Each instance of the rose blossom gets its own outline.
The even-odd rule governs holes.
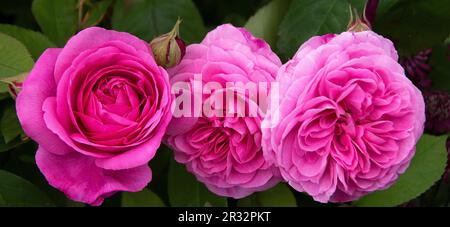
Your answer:
[[[280,68],[276,79],[280,84],[281,98],[279,107],[267,115],[266,120],[270,123],[272,116],[278,116],[281,120],[275,127],[263,130],[263,145],[265,156],[278,165],[285,180],[298,191],[306,192],[321,202],[340,202],[353,200],[373,191],[387,188],[405,171],[415,152],[415,145],[422,133],[425,118],[423,97],[420,92],[406,77],[403,69],[397,62],[398,57],[392,42],[370,31],[362,32],[345,32],[339,35],[326,35],[312,38],[300,47],[294,58]]]
[[[151,171],[147,163],[155,155],[171,117],[170,107],[172,99],[169,87],[168,76],[165,70],[157,66],[150,50],[145,42],[129,34],[94,27],[83,30],[68,41],[64,48],[46,50],[36,63],[25,82],[17,100],[17,113],[25,133],[39,144],[36,159],[37,165],[50,184],[62,191],[71,199],[94,205],[100,205],[104,199],[118,191],[138,191],[144,188],[151,179]]]
[[[264,190],[275,185],[279,181],[278,170],[264,160],[261,145],[261,131],[260,126],[263,118],[261,112],[264,106],[259,106],[258,115],[229,116],[217,114],[209,116],[205,115],[189,117],[174,117],[168,128],[167,137],[167,143],[174,150],[177,161],[186,165],[188,170],[196,176],[198,180],[206,184],[209,190],[219,195],[240,198],[248,195],[256,191]],[[226,91],[226,82],[255,82],[272,82],[281,64],[280,60],[271,50],[267,43],[254,37],[246,30],[242,28],[236,28],[231,25],[223,25],[210,32],[200,44],[194,44],[187,47],[186,54],[180,64],[169,71],[172,86],[181,81],[193,81],[197,75],[201,75],[203,84],[210,82],[215,82],[221,85],[224,89],[218,89],[212,94],[220,94]],[[246,96],[236,87],[227,89],[234,91],[238,97],[243,97],[245,107],[256,107],[256,97]],[[204,103],[208,104],[209,100],[213,95],[207,96],[202,98]],[[224,107],[223,112],[230,111]],[[227,98],[226,102],[232,101]]]

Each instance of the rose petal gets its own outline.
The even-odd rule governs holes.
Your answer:
[[[121,191],[125,191],[136,192],[141,190],[150,182],[152,173],[150,168],[146,165],[140,166],[135,168],[117,171],[105,170],[96,166],[93,158],[74,152],[63,155],[57,155],[46,151],[43,147],[39,147],[36,156],[36,161],[40,170],[45,176],[50,185],[64,192],[69,198],[73,200],[90,204],[96,206],[101,204],[105,198],[110,196],[116,192]]]

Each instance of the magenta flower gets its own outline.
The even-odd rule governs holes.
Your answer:
[[[17,99],[17,113],[25,133],[39,144],[36,159],[37,165],[50,184],[62,191],[71,199],[93,205],[100,205],[104,199],[118,191],[141,191],[151,179],[151,171],[147,163],[155,155],[171,117],[170,107],[172,100],[170,93],[168,76],[165,70],[157,66],[147,44],[143,41],[127,33],[116,32],[94,27],[82,31],[70,39],[63,49],[49,49],[43,53],[25,81]]]
[[[214,110],[221,112],[210,116],[175,117],[175,113],[167,132],[167,142],[174,151],[176,160],[186,165],[188,170],[192,173],[213,192],[220,195],[237,198],[241,198],[254,192],[264,190],[275,185],[279,181],[278,170],[272,165],[265,161],[261,146],[261,124],[264,106],[260,107],[256,116],[228,116],[224,115],[231,110],[224,107],[214,106]],[[194,44],[187,47],[186,55],[179,65],[170,70],[172,90],[178,82],[193,82],[196,76],[201,76],[201,82],[206,86],[209,81],[221,86],[209,95],[200,96],[202,106],[209,104],[209,100],[216,95],[230,91],[237,96],[239,100],[244,100],[242,107],[257,106],[256,97],[247,95],[238,91],[238,87],[233,86],[226,89],[226,84],[230,82],[256,83],[273,81],[281,62],[264,41],[253,37],[247,30],[240,28],[236,28],[231,25],[223,25],[210,32],[200,44]],[[192,93],[202,92],[191,87]],[[234,99],[225,101],[231,103]]]
[[[354,200],[373,191],[387,188],[405,171],[415,152],[415,145],[422,134],[425,118],[424,101],[420,91],[407,78],[402,67],[397,63],[398,57],[392,42],[371,31],[347,32],[337,35],[331,34],[312,38],[302,45],[292,60],[282,66],[277,75],[277,80],[280,84],[281,98],[279,108],[272,108],[265,121],[272,122],[275,115],[281,121],[272,128],[263,130],[263,145],[265,156],[279,167],[284,178],[296,190],[307,193],[319,202],[342,202]]]

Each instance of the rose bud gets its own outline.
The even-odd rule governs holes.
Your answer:
[[[165,68],[170,68],[178,64],[184,56],[186,47],[184,42],[179,36],[179,25],[181,22],[181,20],[178,20],[172,30],[168,33],[162,35],[154,39],[150,43],[150,45],[156,60],[159,65]]]
[[[22,88],[23,82],[27,76],[28,74],[29,73],[24,73],[16,76],[5,78],[1,80],[0,81],[1,82],[6,83],[8,86],[8,90],[12,98],[15,99]]]
[[[350,9],[350,18],[349,22],[347,26],[347,31],[354,32],[359,32],[371,30],[371,26],[369,22],[366,18],[366,12],[364,9],[363,17],[362,19],[360,18],[356,9],[353,9],[353,12],[351,8]],[[354,17],[353,19],[353,15],[354,13]]]

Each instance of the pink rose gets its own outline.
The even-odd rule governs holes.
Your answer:
[[[240,82],[244,83],[272,82],[281,64],[280,60],[271,50],[267,43],[252,36],[249,32],[242,28],[236,28],[231,25],[223,25],[210,32],[200,44],[194,44],[187,47],[186,55],[179,65],[169,71],[171,78],[172,90],[178,82],[184,81],[193,82],[196,76],[201,76],[201,81],[205,87],[208,82],[214,82],[222,86],[210,95],[204,95],[200,97],[202,104],[210,104],[214,106],[213,110],[219,110],[218,114],[196,116],[174,117],[168,129],[167,136],[167,143],[175,151],[175,160],[186,165],[188,170],[192,173],[213,192],[220,195],[238,198],[244,197],[256,191],[261,191],[273,186],[279,181],[278,170],[272,165],[266,162],[263,156],[261,144],[261,124],[264,106],[258,105],[256,101],[257,97],[241,93],[237,86],[226,88],[227,82]],[[210,97],[230,91],[243,100],[241,107],[258,107],[258,115],[242,115],[228,116],[224,114],[220,117],[220,112],[225,113],[231,109],[216,106],[208,102]],[[230,102],[235,99],[228,99],[224,102]],[[195,92],[202,92],[190,87]]]
[[[294,58],[280,68],[276,79],[280,84],[281,98],[279,108],[273,109],[266,119],[270,123],[276,115],[279,122],[275,127],[263,130],[263,145],[265,156],[279,166],[282,175],[292,187],[299,191],[306,192],[319,202],[342,202],[356,199],[373,191],[387,188],[405,171],[415,152],[415,145],[422,133],[425,118],[423,97],[420,92],[407,78],[402,67],[397,63],[398,57],[392,42],[370,31],[356,33],[346,32],[339,35],[327,35],[312,38],[300,47]]]
[[[25,132],[40,145],[36,157],[37,165],[50,184],[62,191],[71,199],[93,205],[100,205],[104,199],[118,191],[140,191],[151,181],[151,171],[147,164],[149,160],[153,158],[171,118],[170,106],[173,98],[170,94],[168,76],[165,70],[157,66],[147,44],[143,41],[129,34],[112,31],[93,27],[82,31],[70,39],[63,49],[49,49],[42,54],[24,83],[23,89],[17,99],[17,113]]]

